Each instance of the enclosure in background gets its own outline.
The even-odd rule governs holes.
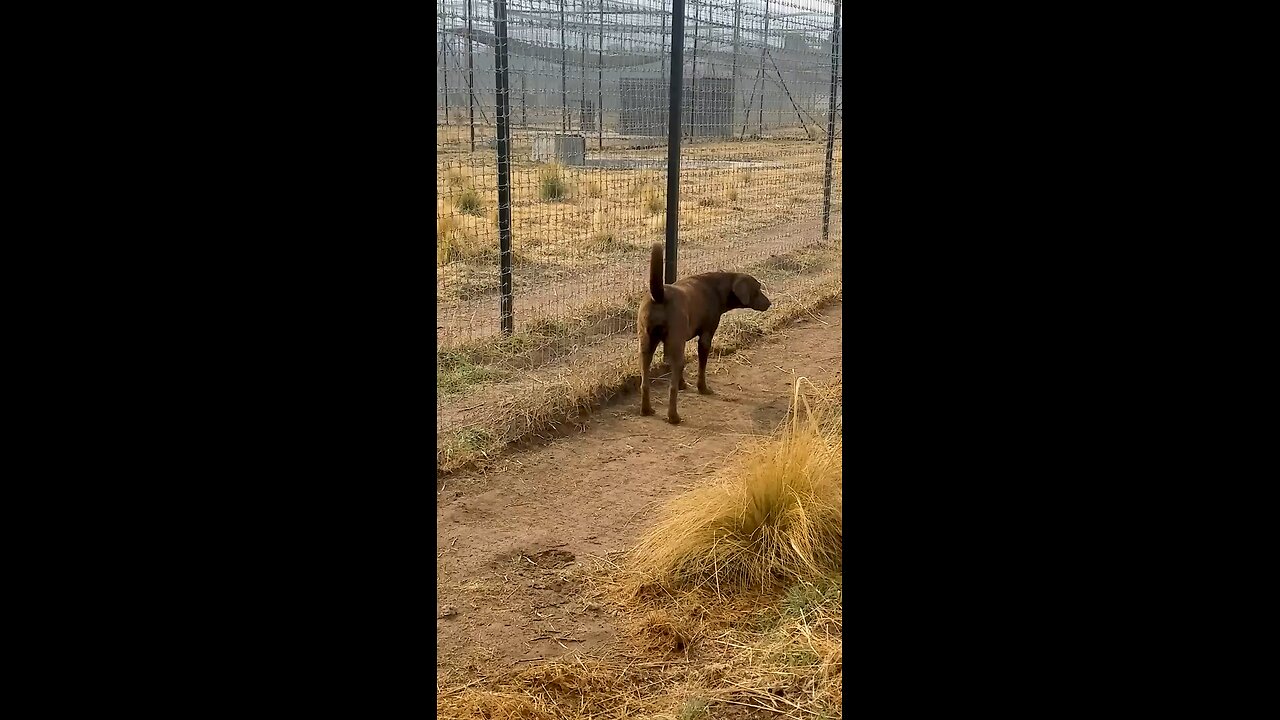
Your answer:
[[[646,289],[649,245],[664,241],[672,22],[670,0],[509,0],[506,4],[506,121],[510,134],[510,337],[504,336],[500,289],[497,50],[499,34],[493,2],[440,0],[437,10],[437,338],[442,354],[501,343],[511,354],[510,367],[530,368],[583,353],[632,352],[635,308]],[[806,0],[687,0],[685,16],[679,215],[679,276],[720,269],[758,274],[774,298],[805,294],[816,282],[838,282],[841,259],[841,95],[838,3]]]

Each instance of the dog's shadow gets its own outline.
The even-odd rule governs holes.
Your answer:
[[[708,386],[712,388],[712,394],[706,395],[697,392],[696,387],[697,376],[696,371],[696,364],[691,374],[689,368],[686,364],[685,372],[686,388],[680,391],[682,395],[691,394],[706,400],[736,403],[741,402],[741,397],[735,394],[727,394],[712,382],[713,376],[708,372]],[[670,376],[671,369],[669,363],[663,362],[655,362],[650,368],[650,388],[654,404],[665,404]],[[639,387],[637,378],[635,388]]]

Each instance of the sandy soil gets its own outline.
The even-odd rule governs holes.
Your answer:
[[[639,416],[637,392],[626,395],[595,413],[582,432],[530,450],[510,453],[480,474],[456,474],[437,482],[437,682],[446,685],[469,682],[477,673],[573,652],[603,656],[616,635],[615,621],[580,570],[585,565],[629,547],[659,503],[692,486],[710,479],[737,445],[752,436],[771,432],[786,415],[794,379],[802,375],[820,384],[840,379],[842,356],[842,301],[837,301],[813,317],[799,319],[754,347],[715,361],[708,367],[708,382],[716,395],[702,396],[691,390],[681,393],[681,426],[665,423],[666,379],[654,380],[655,417]]]

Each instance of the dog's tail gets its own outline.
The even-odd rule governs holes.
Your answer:
[[[650,293],[652,298],[655,303],[662,303],[664,299],[663,266],[663,244],[659,243],[654,243],[651,250],[650,267]]]

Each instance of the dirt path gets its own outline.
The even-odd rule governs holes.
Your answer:
[[[721,467],[727,453],[750,436],[771,432],[787,414],[794,377],[805,376],[820,384],[840,378],[842,358],[842,301],[838,301],[811,318],[801,318],[753,348],[720,359],[708,368],[708,382],[716,396],[681,393],[681,426],[670,426],[664,420],[667,380],[654,381],[655,417],[641,417],[634,392],[596,413],[584,433],[562,438],[542,447],[510,455],[482,474],[455,475],[439,482],[437,501],[437,652],[437,681],[444,684],[470,681],[476,672],[573,652],[599,654],[614,637],[613,623],[573,573],[579,563],[627,548],[645,524],[646,511],[684,489],[705,481]]]

